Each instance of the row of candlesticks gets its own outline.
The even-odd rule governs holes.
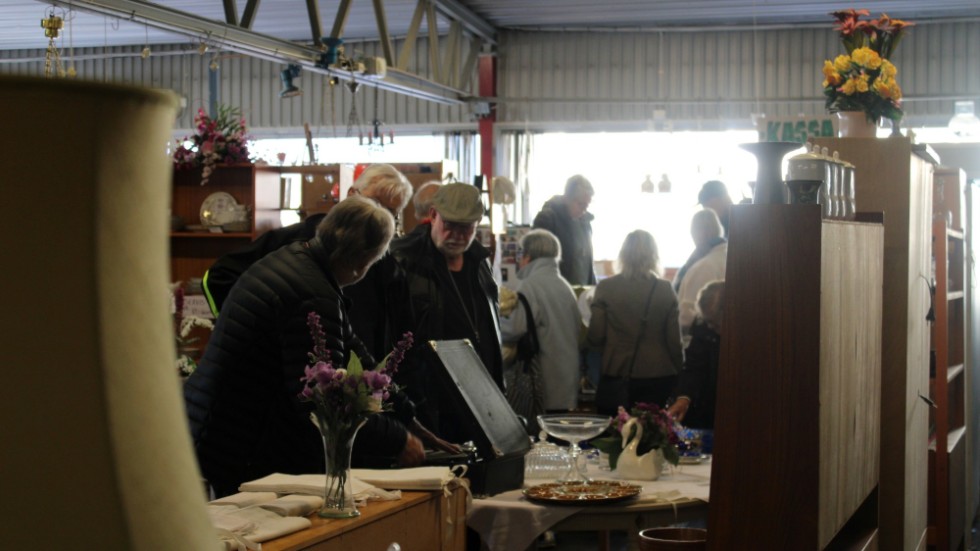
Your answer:
[[[853,220],[856,212],[855,193],[855,165],[841,159],[835,150],[831,155],[827,148],[808,143],[806,152],[791,157],[788,161],[786,184],[789,189],[791,204],[820,204],[822,208],[822,216],[826,219]]]

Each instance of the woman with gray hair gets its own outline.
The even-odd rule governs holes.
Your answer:
[[[652,235],[641,229],[628,234],[619,253],[620,273],[600,282],[596,288],[591,308],[592,313],[587,338],[588,344],[602,350],[601,375],[596,397],[597,411],[606,414],[615,414],[618,405],[630,409],[634,403],[645,402],[663,406],[674,387],[683,359],[678,317],[679,313],[677,298],[669,282],[661,279],[657,245]]]
[[[530,362],[520,362],[505,367],[505,379],[508,385],[530,382],[535,388],[521,390],[530,391],[535,411],[518,411],[534,426],[534,415],[550,411],[568,411],[577,407],[580,374],[578,337],[581,325],[581,317],[574,292],[568,283],[559,273],[561,246],[556,236],[547,230],[537,229],[527,233],[520,241],[523,254],[519,264],[517,293],[523,298],[509,315],[500,319],[503,344],[515,343],[528,332],[532,320],[539,347],[538,352]],[[531,369],[538,376],[522,377],[516,370]]]
[[[394,221],[390,213],[376,202],[363,197],[351,197],[337,204],[317,227],[313,240],[292,243],[268,254],[248,268],[231,289],[198,368],[183,386],[194,447],[202,473],[219,496],[235,493],[241,483],[275,473],[322,473],[324,466],[322,439],[308,417],[313,404],[298,401],[309,353],[313,347],[306,317],[314,311],[321,319],[325,345],[335,365],[344,366],[355,352],[365,365],[374,365],[374,359],[352,331],[343,290],[363,278],[369,267],[384,254],[394,233]],[[404,466],[418,465],[424,458],[423,442],[403,425],[412,418],[409,402],[399,412],[372,416],[355,444],[354,457],[394,456]]]

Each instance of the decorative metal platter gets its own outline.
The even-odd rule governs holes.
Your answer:
[[[642,488],[638,485],[620,481],[604,480],[596,480],[583,483],[558,482],[541,484],[525,489],[523,493],[529,500],[552,503],[575,505],[606,503],[628,499],[640,495]]]

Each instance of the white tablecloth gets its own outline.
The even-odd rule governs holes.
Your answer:
[[[503,551],[522,550],[530,546],[540,534],[559,522],[583,510],[583,507],[567,505],[553,505],[531,502],[524,498],[521,490],[512,490],[488,498],[474,499],[467,516],[467,525],[479,533],[485,544],[491,551]],[[692,499],[708,502],[710,479],[710,462],[698,465],[682,465],[664,474],[657,481],[630,481],[643,486],[641,496],[620,505],[649,503],[650,504]],[[602,471],[590,466],[588,475],[595,479],[618,479],[615,472]],[[525,487],[548,482],[546,479],[526,479]]]

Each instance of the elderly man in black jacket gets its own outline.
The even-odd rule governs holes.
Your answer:
[[[306,321],[310,311],[320,316],[327,346],[336,365],[345,366],[352,351],[367,365],[375,365],[372,357],[352,331],[342,288],[357,282],[384,253],[395,229],[392,216],[374,201],[352,196],[334,207],[318,227],[314,240],[292,243],[269,254],[251,266],[231,290],[199,366],[185,384],[185,398],[195,450],[203,474],[219,496],[237,492],[239,484],[276,472],[294,474],[324,472],[322,439],[310,419],[311,404],[299,402],[297,395],[313,344]],[[392,416],[372,415],[355,443],[355,454],[397,456],[406,466],[420,463],[424,456],[422,443]],[[411,419],[411,411],[402,414]]]
[[[557,236],[561,244],[562,258],[559,266],[561,274],[571,285],[596,285],[596,280],[593,264],[593,254],[591,221],[595,218],[587,211],[595,191],[590,182],[583,175],[574,175],[567,180],[563,195],[553,197],[546,202],[533,221],[533,227],[547,230]]]
[[[442,186],[435,194],[429,213],[431,221],[418,226],[405,236],[392,242],[390,251],[406,273],[402,292],[406,294],[400,314],[400,329],[414,332],[417,342],[466,338],[470,340],[491,378],[503,389],[503,381],[497,286],[491,274],[488,250],[474,241],[476,225],[485,213],[478,188],[467,184],[456,183]],[[449,402],[426,360],[432,359],[421,346],[411,351],[396,378],[415,403],[422,422],[448,441],[461,442],[474,439],[458,423],[458,414],[448,410]]]

